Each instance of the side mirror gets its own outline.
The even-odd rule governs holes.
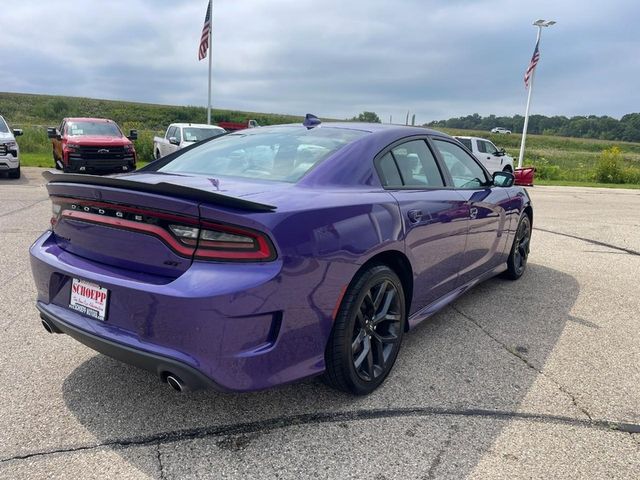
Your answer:
[[[23,135],[23,130],[21,129],[13,129],[13,133],[14,137],[21,136]]]
[[[60,133],[58,131],[55,127],[50,127],[48,128],[47,129],[47,135],[49,139],[60,139],[61,137]]]
[[[499,172],[494,172],[493,177],[493,185],[499,187],[509,187],[513,186],[515,181],[515,177],[512,173],[505,171],[497,171]]]
[[[131,129],[129,134],[128,139],[133,141],[138,139],[138,134],[137,130],[133,129]]]
[[[169,143],[173,145],[179,146],[180,144],[180,143],[176,137],[170,137],[169,139]]]

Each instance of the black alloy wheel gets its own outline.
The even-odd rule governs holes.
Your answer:
[[[368,394],[380,385],[389,373],[398,355],[406,322],[405,299],[401,281],[391,269],[384,265],[376,265],[359,274],[348,289],[338,312],[326,353],[327,370],[324,377],[331,386],[358,395]]]
[[[507,263],[508,269],[504,274],[509,278],[513,280],[519,279],[525,272],[530,249],[530,243],[532,230],[529,216],[525,213],[523,213],[518,226],[511,251]]]

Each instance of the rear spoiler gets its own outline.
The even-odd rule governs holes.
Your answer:
[[[105,177],[81,174],[59,173],[52,171],[46,171],[41,174],[50,183],[65,183],[111,187],[148,193],[175,196],[181,198],[220,205],[230,208],[259,212],[274,212],[277,207],[270,205],[242,199],[200,189],[163,182],[152,184],[114,177]]]

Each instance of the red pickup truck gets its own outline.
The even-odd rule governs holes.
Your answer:
[[[129,136],[125,136],[117,124],[111,120],[96,118],[65,118],[58,128],[52,127],[48,129],[48,137],[52,140],[53,156],[56,168],[66,172],[107,174],[135,170],[137,157],[132,141],[137,139],[137,130],[131,130]]]

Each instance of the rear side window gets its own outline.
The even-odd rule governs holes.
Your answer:
[[[386,187],[402,187],[403,183],[393,157],[390,153],[386,153],[379,161],[378,165],[382,184]]]
[[[461,142],[465,147],[472,151],[473,150],[472,146],[471,139],[465,138],[457,138],[457,140]]]
[[[424,140],[414,140],[395,147],[378,161],[378,170],[383,186],[392,188],[411,187],[415,188],[444,187],[444,182],[435,158]]]
[[[434,139],[433,143],[442,156],[445,164],[453,179],[454,186],[458,188],[479,188],[487,184],[488,181],[484,169],[479,165],[477,161],[459,146],[453,143],[444,140]]]

